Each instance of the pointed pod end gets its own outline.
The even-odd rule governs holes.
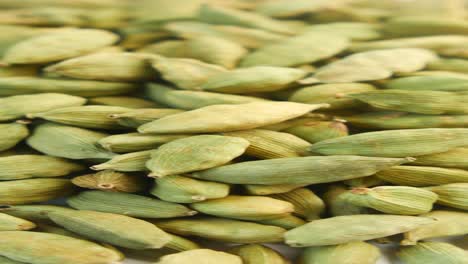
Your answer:
[[[159,179],[164,177],[166,175],[163,175],[159,173],[152,172],[147,175],[147,176],[151,178],[154,178]]]
[[[350,192],[354,194],[366,194],[368,193],[370,189],[369,188],[359,187],[357,188],[353,188]]]
[[[108,166],[104,163],[101,163],[103,164],[94,165],[89,168],[92,170],[98,171],[100,170],[104,170],[110,167]]]
[[[195,196],[191,196],[191,199],[194,201],[202,201],[206,200],[206,197],[199,195],[193,195]]]
[[[191,210],[193,211],[188,211],[186,214],[186,216],[193,216],[199,213],[198,212],[198,211]]]
[[[32,122],[31,120],[23,119],[19,119],[21,120],[16,120],[15,123],[20,124],[27,125],[32,123]]]
[[[414,241],[409,239],[405,239],[401,241],[400,244],[400,245],[407,246],[416,245],[417,243],[417,241]]]
[[[404,159],[408,162],[413,162],[417,160],[416,158],[412,157],[407,157]]]

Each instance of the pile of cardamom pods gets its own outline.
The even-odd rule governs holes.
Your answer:
[[[468,11],[465,0],[255,0],[0,0],[0,264],[116,264],[131,259],[163,264],[373,264],[388,259],[408,264],[467,264],[468,204]],[[293,248],[297,256],[282,256]],[[384,246],[390,249],[388,254],[380,251]]]

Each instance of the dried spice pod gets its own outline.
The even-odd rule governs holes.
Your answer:
[[[376,88],[370,84],[358,83],[338,83],[334,84],[320,84],[311,86],[307,86],[296,89],[283,98],[289,101],[304,103],[326,103],[330,104],[329,110],[348,109],[362,106],[362,103],[352,98],[346,97],[346,95],[356,93],[376,90]]]
[[[448,243],[438,242],[421,242],[414,246],[402,247],[397,254],[401,260],[409,264],[419,264],[425,263],[429,264],[446,263],[451,263],[462,264],[468,262],[468,254],[464,249],[460,248]]]
[[[464,91],[468,91],[468,80],[465,78],[455,76],[445,75],[438,75],[432,76],[412,76],[393,79],[388,81],[384,83],[384,87],[390,89],[406,90],[415,91],[421,90],[442,91],[453,92]]]
[[[304,155],[307,148],[310,144],[306,141],[287,133],[280,132],[261,129],[253,129],[251,130],[247,130],[223,133],[223,135],[242,138],[247,140],[250,144],[248,148],[246,149],[245,154],[262,159],[283,158],[290,157],[299,157]]]
[[[105,81],[126,82],[149,80],[153,79],[156,73],[151,67],[149,60],[149,56],[144,54],[119,52],[113,53],[100,52],[67,60],[52,65],[45,68],[44,71],[62,76],[80,79]]]
[[[181,235],[188,235],[205,238],[210,240],[234,243],[259,243],[278,242],[283,241],[283,236],[285,229],[279,227],[235,220],[211,217],[202,217],[200,218],[181,219],[159,220],[152,220],[151,222],[165,231]]]
[[[35,77],[31,77],[16,77],[0,78],[0,96],[5,96],[22,95],[44,93],[58,93],[86,97],[118,95],[124,94],[137,90],[138,84],[119,82],[108,82],[84,80],[51,79]]]
[[[242,68],[215,75],[207,79],[201,86],[202,90],[217,92],[239,94],[262,92],[270,92],[285,89],[296,81],[297,81],[303,78],[308,74],[305,71],[298,69],[282,67],[260,66],[256,66],[256,67]]]
[[[142,220],[122,215],[92,211],[80,210],[69,210],[65,211],[60,211],[50,212],[48,215],[52,221],[66,229],[97,241],[127,248],[138,249],[160,248],[167,244],[171,240],[171,236],[150,223]]]
[[[219,217],[243,220],[249,220],[253,221],[275,219],[285,215],[294,211],[294,208],[292,204],[288,202],[268,197],[254,196],[245,196],[231,195],[226,197],[222,198],[199,202],[191,204],[191,208],[205,214]]]
[[[117,192],[123,192],[134,193],[142,191],[146,189],[146,182],[144,178],[139,177],[136,175],[130,175],[125,173],[108,170],[104,170],[93,174],[89,174],[76,177],[71,180],[73,184],[83,188],[96,189],[104,191]]]
[[[310,190],[306,188],[299,188],[289,192],[278,194],[269,195],[273,198],[289,202],[294,205],[294,214],[307,220],[308,221],[319,219],[321,214],[325,211],[325,205],[321,198],[319,197]]]
[[[313,144],[309,149],[310,152],[324,155],[358,155],[369,156],[392,157],[404,157],[425,155],[444,152],[454,148],[464,146],[468,144],[466,137],[468,134],[468,129],[460,128],[428,128],[426,129],[415,129],[393,130],[363,133],[337,138],[326,140]]]
[[[148,84],[146,90],[146,95],[151,99],[158,103],[179,109],[192,110],[207,106],[219,104],[240,104],[261,101],[266,101],[265,99],[249,96],[215,93],[211,92],[199,91],[177,90],[161,84]]]
[[[343,202],[352,204],[359,207],[368,207],[387,214],[404,215],[419,215],[431,211],[434,203],[436,202],[438,197],[437,194],[427,190],[419,188],[403,186],[379,186],[372,188],[355,188],[340,195],[340,198]]]
[[[86,129],[50,123],[45,123],[36,127],[32,135],[27,140],[28,145],[41,152],[53,156],[74,159],[88,159],[92,158],[103,159],[110,159],[116,155],[98,146],[97,141],[107,136],[107,134]]]
[[[283,216],[277,218],[264,220],[256,220],[255,222],[266,225],[276,226],[281,227],[287,230],[289,230],[303,225],[307,223],[306,221],[301,218],[295,216],[291,214],[287,214]]]
[[[384,237],[405,232],[421,226],[433,223],[434,219],[423,217],[388,215],[366,215],[339,216],[325,219],[316,220],[297,228],[291,230],[285,233],[285,242],[289,245],[295,247],[323,246],[328,245],[336,245],[356,241],[361,241]]]
[[[205,63],[195,59],[179,58],[167,58],[162,56],[154,55],[155,56],[151,59],[152,67],[161,74],[162,78],[167,81],[172,83],[181,89],[194,90],[200,90],[199,87],[211,77],[227,71],[226,69],[218,65]]]
[[[254,49],[279,40],[285,38],[284,35],[271,32],[265,30],[232,25],[216,25],[193,21],[171,21],[163,26],[164,29],[179,37],[187,39],[199,38],[201,36],[208,36],[226,39],[239,44],[245,47]]]
[[[257,13],[247,12],[230,8],[223,7],[219,6],[209,5],[204,5],[200,8],[198,19],[203,22],[214,24],[229,25],[243,26],[244,27],[261,29],[277,33],[286,34],[290,34],[294,33],[287,25],[263,15]]]
[[[379,248],[371,244],[360,241],[355,242],[351,242],[339,245],[331,246],[311,247],[305,249],[299,259],[299,264],[314,264],[325,263],[329,264],[350,263],[375,264],[381,255]]]
[[[468,171],[459,169],[454,169],[433,167],[413,166],[395,166],[393,167],[376,173],[377,177],[383,180],[394,184],[401,185],[421,187],[427,186],[438,185],[453,183],[459,183],[468,182]]]
[[[240,65],[242,67],[247,67],[263,65],[289,67],[312,63],[324,59],[331,57],[339,53],[348,47],[348,39],[344,37],[317,32],[307,32],[294,37],[288,38],[262,47],[247,55],[242,61]]]
[[[166,255],[161,258],[156,264],[178,264],[190,262],[195,264],[196,263],[207,263],[211,262],[214,263],[237,264],[241,264],[243,263],[240,257],[230,254],[219,251],[215,251],[210,249],[196,249],[173,254]]]
[[[244,162],[222,166],[191,174],[197,178],[235,184],[260,184],[264,185],[279,184],[302,184],[306,185],[339,181],[355,178],[370,176],[378,171],[410,161],[409,159],[379,158],[356,156],[344,156],[312,157],[286,158],[265,160]]]
[[[133,152],[117,155],[112,158],[106,162],[91,166],[90,168],[93,170],[111,170],[127,172],[143,171],[147,171],[146,164],[150,157],[151,150]]]
[[[117,262],[121,260],[122,256],[114,250],[105,247],[88,241],[60,235],[36,232],[24,231],[6,231],[1,233],[3,242],[0,246],[0,251],[2,255],[13,260],[27,263],[48,264],[53,264],[72,263],[81,264],[98,263],[109,264]],[[43,253],[48,252],[52,247],[54,250],[54,255]]]
[[[302,125],[293,126],[284,130],[284,132],[290,133],[307,141],[311,143],[315,143],[321,141],[329,139],[341,137],[348,136],[349,134],[347,126],[343,122],[339,121],[311,121],[313,122],[308,122]]]
[[[260,244],[253,244],[247,245],[238,246],[230,248],[228,252],[239,256],[245,264],[288,264],[289,262],[281,255],[276,251],[268,247],[264,246]]]
[[[355,127],[377,130],[409,129],[436,128],[459,128],[468,126],[468,115],[429,115],[391,111],[362,113],[357,115],[345,116],[341,117],[344,119],[350,124]]]
[[[37,226],[35,224],[29,221],[3,213],[0,213],[0,231],[24,231],[32,229],[33,229]]]
[[[403,234],[405,239],[401,241],[401,245],[415,245],[418,241],[433,238],[453,236],[464,235],[468,233],[468,226],[465,224],[468,220],[468,213],[464,212],[457,211],[435,210],[434,211],[427,213],[421,216],[432,218],[438,220],[431,224],[420,227],[409,231]]]
[[[124,113],[131,110],[130,108],[115,106],[100,106],[88,105],[86,106],[65,107],[45,112],[31,114],[27,114],[27,118],[40,118],[57,123],[86,128],[112,130],[121,130],[126,127],[120,125],[115,119],[109,117],[110,114],[115,114]]]
[[[454,148],[446,152],[437,153],[428,155],[418,156],[418,159],[412,165],[429,166],[435,166],[440,167],[451,168],[468,169],[468,161],[467,157],[468,153],[468,148]]]
[[[85,104],[86,100],[85,98],[63,94],[53,93],[41,93],[43,94],[23,95],[19,95],[1,98],[0,99],[0,121],[6,121],[21,118],[27,114],[36,113],[72,106],[79,106]]]
[[[311,105],[289,102],[253,102],[236,105],[215,105],[203,107],[198,109],[168,116],[143,125],[138,128],[139,133],[197,133],[226,132],[250,129],[281,122],[290,119],[304,115],[311,111],[328,106],[324,104]],[[254,112],[258,114],[250,115],[249,112]]]
[[[85,169],[85,166],[65,159],[43,155],[9,155],[11,156],[0,157],[0,166],[2,169],[0,172],[0,180],[11,180],[32,178],[55,177],[65,176],[71,173],[81,171]]]
[[[395,73],[400,73],[414,72],[423,69],[429,61],[436,59],[436,55],[432,52],[428,50],[420,49],[400,48],[402,49],[394,49],[370,51],[360,53],[356,53],[318,69],[313,76],[323,82],[330,83],[354,82],[363,81],[382,80],[391,76]],[[400,61],[403,57],[405,61]]]
[[[75,191],[74,187],[68,179],[39,178],[41,179],[29,179],[0,182],[0,204],[10,205],[25,204],[43,202],[69,195]]]
[[[3,206],[0,209],[1,212],[7,214],[20,218],[28,220],[37,223],[52,223],[48,216],[48,213],[58,211],[72,210],[71,208],[53,205],[9,205],[7,206]]]
[[[426,187],[424,188],[437,194],[438,198],[437,203],[443,205],[455,208],[464,210],[468,210],[468,183],[454,183],[448,184],[438,186]]]
[[[200,135],[196,136],[186,137],[172,141],[163,145],[157,149],[151,152],[151,158],[146,164],[147,168],[152,172],[148,176],[157,177],[162,177],[170,175],[174,175],[192,172],[219,166],[227,163],[239,156],[242,155],[249,145],[248,141],[242,138],[213,135]]]
[[[230,187],[228,184],[199,180],[188,177],[177,175],[172,175],[160,178],[157,178],[155,184],[151,190],[151,194],[165,201],[181,203],[194,203],[206,200],[223,198],[229,195]]]
[[[78,194],[67,199],[67,204],[75,209],[84,210],[91,210],[125,215],[142,218],[167,218],[191,216],[197,213],[182,205],[159,200],[152,198],[139,195],[117,192],[90,191],[86,191]]]
[[[161,118],[167,116],[178,113],[184,112],[183,110],[167,108],[141,108],[143,109],[138,109],[126,111],[121,113],[111,113],[108,117],[115,120],[119,124],[126,127],[136,128],[144,124]]]
[[[166,135],[165,134],[159,135],[146,134],[134,133],[130,133],[126,134],[118,134],[109,136],[101,139],[98,142],[102,147],[112,152],[117,153],[124,153],[155,149],[164,144],[170,142],[174,140],[184,138],[192,135],[182,135],[178,134]]]
[[[24,139],[29,135],[29,131],[26,125],[18,123],[7,123],[3,124],[0,124],[0,151],[4,151],[12,148]]]
[[[8,49],[5,53],[3,59],[6,63],[13,64],[41,64],[58,61],[78,56],[95,51],[101,48],[112,45],[119,39],[118,35],[107,31],[96,29],[69,29],[42,35],[41,35],[19,42]]]

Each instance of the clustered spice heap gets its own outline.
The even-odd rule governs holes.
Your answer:
[[[113,264],[122,262],[125,256],[162,264],[282,264],[291,263],[264,243],[279,243],[302,251],[295,264],[375,264],[382,255],[375,243],[392,243],[399,248],[396,253],[405,264],[468,264],[467,252],[453,243],[428,241],[428,239],[468,234],[468,42],[468,19],[464,1],[318,0],[0,0],[0,263],[65,264]],[[208,248],[215,241],[224,245],[224,252]],[[50,205],[57,198],[65,198],[66,205]]]

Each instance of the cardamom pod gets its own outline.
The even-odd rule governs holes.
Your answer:
[[[93,174],[88,174],[76,177],[71,180],[73,184],[83,188],[96,189],[104,191],[117,192],[122,192],[133,193],[140,192],[146,189],[147,182],[145,178],[140,177],[137,175],[130,175],[125,173],[108,170],[104,170]]]
[[[191,203],[203,201],[209,199],[216,199],[228,196],[230,190],[230,186],[226,184],[199,180],[179,175],[172,175],[156,179],[156,183],[151,190],[151,194],[165,201],[180,203]]]
[[[421,226],[434,223],[434,219],[423,217],[408,216],[388,215],[351,215],[349,216],[340,216],[324,219],[315,220],[300,227],[290,230],[285,233],[285,240],[288,245],[295,247],[304,247],[315,246],[336,245],[356,241],[361,241],[390,236],[412,230]]]
[[[97,143],[101,138],[108,136],[107,134],[81,128],[51,123],[45,123],[36,127],[32,135],[27,140],[28,145],[37,150],[48,155],[72,159],[88,159],[92,158],[103,159],[109,159],[115,156],[115,154],[99,147]]]
[[[135,249],[141,249],[160,248],[167,244],[171,240],[171,236],[150,223],[131,217],[117,214],[80,210],[69,210],[65,211],[54,211],[47,213],[52,221],[66,229],[94,240],[118,246]]]
[[[97,244],[88,241],[60,235],[36,232],[24,231],[1,231],[2,241],[0,245],[0,254],[10,259],[26,263],[49,264],[61,264],[66,263],[87,264],[91,263],[102,264],[110,264],[119,262],[122,258],[120,254],[113,250]],[[55,250],[53,254],[43,254],[50,251],[51,249]]]
[[[119,214],[142,218],[171,218],[176,217],[191,216],[197,213],[182,205],[159,200],[148,197],[133,194],[114,192],[92,191],[85,191],[71,197],[67,198],[67,204],[75,209],[84,210],[89,210]]]
[[[61,158],[54,157],[43,155],[12,155],[10,156],[0,157],[0,166],[3,170],[0,170],[0,180],[12,180],[32,178],[55,177],[65,176],[71,173],[81,171],[85,169],[83,165]]]

